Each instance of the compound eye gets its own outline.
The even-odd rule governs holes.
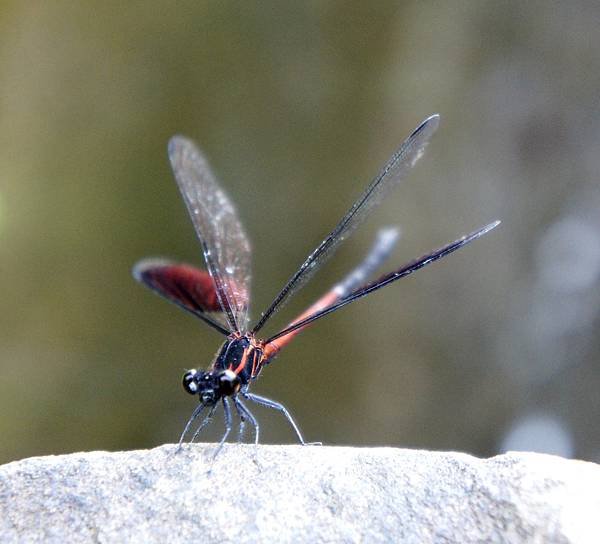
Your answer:
[[[193,395],[198,393],[199,388],[198,384],[196,380],[198,373],[196,369],[192,369],[188,371],[183,375],[182,383],[184,388],[186,392]]]
[[[235,373],[230,370],[226,370],[219,376],[219,380],[220,390],[223,395],[231,395],[235,393],[239,390],[240,384],[240,379]]]

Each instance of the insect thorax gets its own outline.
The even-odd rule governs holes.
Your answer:
[[[212,366],[212,371],[226,370],[230,370],[238,375],[243,385],[247,384],[254,376],[255,378],[262,352],[252,337],[248,335],[244,336],[235,335],[228,338],[222,346],[216,356]]]

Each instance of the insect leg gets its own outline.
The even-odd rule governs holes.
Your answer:
[[[223,407],[224,407],[225,425],[226,430],[222,438],[213,455],[213,460],[216,458],[222,449],[225,442],[232,429],[232,419],[231,408],[227,397],[222,397]]]
[[[302,445],[310,445],[305,442],[300,431],[298,427],[288,410],[281,404],[273,400],[250,393],[243,393],[245,398],[254,402],[260,405],[274,409],[281,412],[286,418],[293,428],[296,434],[298,439]]]
[[[201,423],[198,427],[191,439],[190,443],[193,443],[204,427],[212,421],[212,418],[217,407],[217,403],[211,407],[211,408],[209,412]]]
[[[237,402],[234,401],[238,410],[238,414],[240,415],[240,422],[238,436],[237,442],[242,444],[245,431],[245,428],[246,416],[240,412],[238,405],[237,407]]]
[[[198,417],[205,407],[205,404],[199,404],[195,409],[187,422],[181,435],[179,440],[177,450],[181,449],[182,444],[186,434],[194,421]]]
[[[259,430],[260,432],[259,424],[254,415],[250,411],[242,402],[237,396],[234,398],[234,402],[241,416],[249,420],[253,426],[255,431],[255,445],[258,445],[259,439]]]

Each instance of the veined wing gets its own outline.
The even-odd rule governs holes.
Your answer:
[[[165,259],[154,258],[141,260],[133,267],[133,275],[136,280],[185,310],[195,315],[226,336],[230,332],[227,323],[223,323],[220,317],[222,310],[217,295],[214,283],[209,273],[205,271],[186,264],[172,262]]]
[[[193,142],[181,136],[174,136],[169,143],[169,156],[174,174],[196,232],[200,240],[208,270],[214,282],[218,300],[231,330],[244,330],[247,324],[251,267],[250,245],[233,205],[228,197],[218,184],[205,158]]]
[[[308,257],[298,270],[289,280],[254,327],[253,332],[259,331],[278,308],[305,284],[314,273],[332,254],[341,241],[345,240],[360,223],[371,209],[382,200],[389,190],[398,184],[408,173],[422,155],[427,144],[439,125],[439,115],[433,115],[421,123],[402,144],[391,158],[333,230]]]
[[[302,331],[304,327],[294,328],[295,324],[313,316],[336,303],[365,282],[372,274],[390,255],[399,237],[399,228],[388,227],[379,231],[374,244],[362,262],[338,282],[314,303],[288,325],[284,330],[292,330],[287,334],[279,334],[265,343],[263,351],[265,362],[270,362],[284,346],[293,340],[295,336]]]
[[[491,231],[499,225],[501,221],[495,221],[480,229],[462,237],[407,264],[398,269],[384,275],[372,282],[367,283],[355,289],[330,305],[317,311],[294,323],[265,341],[267,345],[279,338],[284,337],[334,311],[364,296],[412,273],[440,259],[461,248]]]

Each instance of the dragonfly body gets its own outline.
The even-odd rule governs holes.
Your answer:
[[[305,443],[297,425],[284,405],[249,392],[251,383],[291,340],[308,326],[324,316],[441,258],[482,236],[498,225],[497,221],[454,241],[372,281],[367,280],[389,256],[398,236],[397,229],[385,229],[380,232],[371,250],[358,266],[282,330],[266,339],[258,339],[257,334],[275,312],[301,288],[312,275],[333,253],[341,241],[347,238],[375,205],[383,200],[388,191],[402,180],[422,155],[439,122],[436,114],[425,120],[403,143],[331,232],[317,247],[291,277],[253,327],[248,327],[250,275],[250,245],[233,205],[214,177],[205,158],[192,142],[177,135],[169,142],[169,156],[178,185],[201,244],[208,271],[162,259],[150,259],[139,262],[133,269],[133,275],[140,282],[197,317],[226,337],[212,362],[206,370],[189,370],[184,374],[183,385],[186,392],[198,396],[200,402],[189,419],[181,436],[180,445],[194,422],[206,408],[208,413],[193,435],[192,442],[209,421],[219,405],[223,406],[226,430],[215,456],[232,430],[232,403],[240,418],[240,437],[247,421],[254,427],[256,444],[259,438],[259,423],[243,402],[247,400],[279,411],[288,419],[301,443]]]
[[[219,372],[224,370],[228,370],[234,373],[239,379],[241,385],[247,385],[251,380],[257,377],[261,367],[263,355],[263,350],[259,344],[251,333],[247,333],[244,335],[235,334],[226,340],[211,366],[212,372]]]
[[[227,337],[207,371],[190,370],[183,375],[183,387],[189,394],[198,395],[204,403],[217,403],[222,397],[236,395],[249,386],[250,382],[258,377],[263,367],[274,359],[283,347],[289,343],[304,328],[301,327],[270,341],[258,340],[252,332],[242,334],[235,332]],[[286,327],[286,329],[330,306],[364,281],[390,254],[398,238],[398,229],[388,228],[380,231],[371,251],[359,266],[333,287]],[[181,265],[185,271],[189,275],[189,265]],[[208,300],[214,300],[211,295]]]
[[[224,397],[238,394],[241,388],[249,385],[250,381],[258,376],[262,364],[263,354],[263,349],[251,334],[240,335],[236,333],[227,338],[219,350],[209,368],[205,371],[190,370],[185,373],[183,379],[183,386],[188,393],[199,396],[202,402],[206,404],[216,404]]]

